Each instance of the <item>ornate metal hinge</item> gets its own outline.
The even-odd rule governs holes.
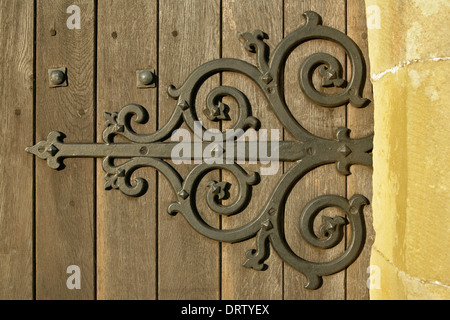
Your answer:
[[[347,36],[338,30],[322,25],[320,16],[314,12],[306,12],[307,23],[283,39],[270,56],[263,31],[241,34],[247,50],[257,54],[257,67],[241,60],[227,58],[210,61],[195,69],[180,88],[169,87],[168,94],[178,101],[170,119],[162,128],[151,134],[138,134],[132,127],[132,120],[138,123],[146,123],[149,114],[141,105],[129,104],[117,113],[106,113],[106,127],[103,133],[104,143],[63,143],[64,134],[52,131],[45,140],[25,150],[45,160],[52,169],[63,169],[63,158],[74,157],[102,157],[106,180],[105,189],[118,189],[128,196],[142,196],[147,190],[147,180],[140,178],[131,181],[132,173],[142,167],[152,167],[162,173],[169,181],[176,194],[176,199],[168,208],[169,214],[181,213],[191,226],[202,235],[215,240],[225,242],[237,242],[256,237],[256,249],[248,251],[244,266],[258,270],[265,270],[264,261],[269,257],[269,242],[281,259],[306,276],[308,280],[307,289],[318,289],[321,285],[323,276],[338,272],[349,266],[359,255],[365,240],[365,226],[362,208],[369,203],[363,195],[354,195],[350,200],[337,195],[321,196],[310,201],[302,211],[300,219],[300,230],[303,237],[310,245],[327,250],[342,241],[344,224],[351,224],[351,239],[341,256],[329,262],[320,263],[308,261],[296,255],[285,240],[284,227],[285,201],[296,183],[311,170],[325,164],[336,163],[338,171],[345,175],[350,174],[349,167],[353,164],[372,166],[372,147],[373,135],[360,139],[351,139],[347,127],[337,130],[335,139],[326,139],[313,135],[300,125],[292,115],[285,102],[283,85],[284,69],[287,58],[296,47],[309,40],[324,39],[337,43],[344,48],[351,63],[352,75],[347,83],[342,77],[342,66],[336,58],[326,53],[313,54],[304,61],[299,71],[299,82],[304,94],[312,101],[323,107],[337,107],[349,103],[356,107],[364,107],[369,101],[361,97],[365,69],[364,60],[358,46]],[[208,182],[207,204],[212,211],[222,215],[233,215],[244,211],[251,199],[252,189],[260,181],[258,173],[247,173],[236,161],[240,155],[247,160],[252,156],[251,152],[238,153],[240,143],[244,150],[251,150],[252,142],[235,141],[220,150],[219,157],[228,161],[209,162],[204,160],[198,163],[184,179],[165,159],[172,159],[174,148],[180,146],[175,142],[165,142],[184,121],[191,130],[203,137],[206,130],[198,121],[195,105],[197,92],[207,78],[224,71],[244,74],[260,87],[275,114],[283,126],[297,140],[293,141],[277,141],[278,161],[291,161],[293,165],[280,179],[256,218],[244,226],[231,230],[221,230],[208,225],[198,212],[195,199],[199,183],[208,172],[223,169],[234,175],[239,185],[239,194],[233,204],[223,206],[221,202],[230,186],[229,182]],[[238,117],[232,129],[243,134],[252,128],[258,131],[259,121],[251,115],[251,106],[246,96],[234,87],[218,86],[207,97],[205,114],[212,121],[228,120],[222,97],[231,96],[238,104]],[[345,211],[345,217],[323,217],[323,223],[317,235],[313,228],[313,222],[319,212],[328,207],[337,207]],[[312,81],[313,72],[318,68],[323,80],[322,86],[342,86],[342,92],[332,95],[326,95],[315,88]],[[116,143],[113,138],[118,135],[128,139],[131,143]],[[203,152],[208,147],[209,141],[202,140],[198,145]],[[115,165],[115,158],[130,158],[126,162]],[[194,142],[183,147],[195,149]],[[225,133],[220,133],[226,141]]]

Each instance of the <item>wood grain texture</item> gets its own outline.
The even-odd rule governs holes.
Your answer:
[[[24,151],[25,147],[33,145],[33,60],[34,6],[32,0],[14,1],[1,0],[0,5],[0,51],[2,55],[0,69],[0,113],[3,120],[3,124],[0,130],[1,136],[0,146],[3,151],[0,160],[0,218],[0,299],[33,299],[34,294],[33,273],[33,190],[34,177],[33,166],[33,157]]]
[[[156,171],[147,168],[138,170],[135,174],[147,180],[149,187],[145,195],[138,198],[129,197],[116,190],[104,190],[105,177],[100,158],[97,163],[97,213],[98,299],[156,299],[156,223],[157,219],[156,200]],[[117,112],[124,106],[130,103],[140,104],[146,108],[150,116],[147,124],[134,126],[139,133],[148,133],[156,131],[157,103],[157,88],[136,88],[136,70],[157,69],[157,0],[148,1],[102,0],[98,3],[98,46],[97,59],[98,63],[97,88],[98,109],[97,116],[97,140],[101,143],[105,120],[103,112]]]
[[[62,171],[51,170],[45,161],[36,161],[36,299],[91,299],[95,297],[94,238],[95,227],[94,212],[94,159],[67,159],[66,163],[67,167]],[[95,69],[94,62],[94,0],[66,1],[42,1],[37,1],[37,18],[36,95],[36,141],[46,139],[48,133],[55,130],[66,133],[66,142],[94,142],[94,118],[95,110],[93,83]],[[49,88],[48,68],[66,67],[69,85],[65,87]],[[81,289],[68,290],[65,282],[69,276],[66,269],[71,265],[78,265],[81,271]],[[69,6],[75,4],[81,8],[81,29],[68,30],[66,21],[70,15],[66,11]]]
[[[248,250],[255,248],[255,238],[236,244],[220,243],[199,235],[181,215],[169,216],[166,209],[176,196],[165,177],[150,168],[139,169],[135,175],[145,178],[149,184],[148,192],[140,198],[131,198],[116,190],[104,191],[105,178],[100,159],[67,159],[64,171],[53,171],[45,162],[26,153],[24,148],[46,138],[49,132],[57,130],[66,133],[66,142],[103,142],[104,112],[117,112],[128,103],[142,104],[151,116],[147,124],[133,126],[140,133],[151,133],[166,123],[178,103],[167,94],[168,85],[181,86],[186,78],[201,64],[221,57],[241,59],[256,65],[256,55],[246,51],[237,34],[261,29],[269,35],[267,42],[272,50],[288,34],[304,24],[303,11],[314,10],[322,16],[323,24],[346,32],[360,47],[368,65],[367,33],[364,0],[57,0],[0,0],[0,48],[3,53],[0,68],[0,113],[6,121],[1,130],[4,153],[1,157],[0,216],[0,299],[237,299],[268,300],[289,299],[368,299],[367,279],[371,247],[374,239],[371,206],[365,208],[367,240],[360,257],[347,270],[324,278],[323,286],[314,292],[304,289],[306,277],[282,261],[273,250],[267,262],[268,270],[260,272],[242,267]],[[326,41],[314,40],[303,44],[290,54],[285,71],[285,89],[286,103],[300,124],[315,135],[332,139],[339,127],[350,127],[352,139],[373,133],[373,102],[362,110],[353,107],[323,108],[307,100],[298,83],[298,71],[304,59],[314,53],[327,52],[337,57],[350,77],[352,71],[341,47]],[[335,194],[349,198],[357,193],[372,199],[372,169],[357,165],[351,167],[352,174],[347,178],[338,173],[335,165],[327,165],[309,172],[295,187],[286,201],[285,237],[296,254],[310,261],[328,261],[341,254],[345,248],[345,242],[330,250],[321,250],[310,247],[301,237],[298,226],[301,211],[308,201],[322,194]],[[280,129],[280,139],[293,140],[277,120],[259,88],[243,75],[226,72],[213,76],[200,88],[196,102],[196,112],[206,128],[229,129],[237,115],[237,105],[233,99],[225,97],[223,102],[229,105],[231,121],[210,122],[203,113],[207,93],[220,85],[232,86],[246,94],[252,106],[253,115],[261,121],[262,129]],[[225,205],[232,202],[238,191],[236,180],[229,172],[216,170],[204,177],[199,186],[196,201],[200,214],[214,228],[231,229],[244,225],[258,214],[281,176],[292,164],[284,163],[275,175],[263,176],[259,185],[254,187],[251,202],[243,213],[230,217],[221,217],[210,210],[206,203],[207,182],[213,179],[232,182],[230,199],[222,201]],[[156,69],[159,87],[148,89],[136,88],[137,69]],[[48,68],[67,67],[69,87],[48,88]],[[81,268],[81,290],[69,290],[66,285],[70,264]],[[81,29],[69,30],[66,25],[70,4],[81,8]],[[368,69],[363,97],[373,99]],[[174,165],[184,178],[195,165]],[[261,164],[244,164],[246,172],[260,171]],[[321,213],[329,216],[344,215],[339,210],[330,208]],[[337,90],[326,88],[327,94]],[[349,242],[349,227],[346,236]]]
[[[367,285],[367,280],[369,276],[368,269],[370,262],[370,254],[375,235],[372,225],[372,208],[370,205],[365,207],[364,215],[366,223],[366,242],[363,250],[357,261],[350,266],[347,271],[347,299],[358,300],[369,299],[369,291]],[[373,100],[372,86],[370,80],[370,67],[368,59],[368,50],[367,31],[365,9],[365,4],[363,0],[347,0],[347,32],[348,36],[354,40],[360,48],[366,60],[367,69],[366,72],[366,81],[363,93],[363,97]],[[373,117],[374,109],[373,101],[369,105],[362,109],[355,108],[351,106],[347,106],[347,125],[351,130],[351,138],[359,138],[367,136],[373,133],[374,123]],[[372,168],[359,165],[354,165],[351,169],[352,174],[347,178],[347,194],[349,198],[356,194],[362,194],[371,201],[372,197]],[[349,67],[347,73],[351,75],[351,68]]]
[[[158,231],[158,261],[159,299],[218,299],[220,291],[219,256],[220,246],[218,242],[203,237],[190,227],[181,214],[171,216],[167,214],[167,209],[170,203],[177,198],[164,176],[159,175],[158,194]],[[199,0],[190,0],[184,1],[168,0],[159,2],[160,21],[159,19],[159,127],[165,124],[176,106],[177,102],[168,96],[167,89],[169,85],[181,86],[189,74],[198,66],[220,56],[220,2],[216,0],[205,1]],[[200,90],[197,100],[197,115],[201,115],[205,105],[206,93],[219,85],[219,79],[217,75],[207,80]],[[219,228],[219,216],[205,213],[204,219],[213,227]],[[200,195],[197,198],[199,213],[205,212],[206,207],[205,198]],[[178,164],[175,168],[184,178],[189,171],[187,165],[179,166]],[[208,177],[204,177],[203,181],[208,181]],[[205,190],[205,186],[198,189]]]
[[[270,38],[266,40],[272,51],[283,38],[283,2],[270,0],[265,1],[257,0],[233,1],[223,0],[223,28],[222,53],[224,58],[234,58],[243,60],[255,65],[257,64],[257,56],[245,50],[245,48],[237,34],[244,32],[252,32],[258,29],[264,31]],[[282,261],[272,249],[270,258],[266,262],[268,269],[260,272],[241,266],[246,260],[246,251],[256,248],[256,238],[239,243],[231,244],[223,243],[222,268],[222,290],[224,299],[250,299],[255,300],[282,299]],[[257,85],[248,78],[240,74],[230,73],[223,73],[223,85],[235,87],[246,95],[252,107],[252,115],[260,120],[262,129],[268,130],[268,139],[271,139],[271,129],[279,129],[279,136],[273,139],[282,139],[282,127],[271,110],[263,94]],[[248,207],[240,214],[230,217],[223,217],[222,223],[224,229],[233,229],[244,225],[252,220],[259,214],[269,195],[282,175],[282,165],[280,165],[279,170],[272,175],[262,176],[259,184],[253,188],[252,197]],[[261,164],[247,164],[242,166],[249,172],[260,172]],[[227,102],[232,110],[230,115],[233,120],[237,118],[237,105],[229,98]],[[224,171],[223,176],[224,180],[232,183],[232,174]],[[231,196],[237,196],[238,187],[234,182],[234,189],[230,189]]]
[[[315,135],[329,139],[333,139],[338,128],[346,126],[346,114],[345,107],[335,108],[324,108],[309,101],[302,92],[298,83],[298,71],[303,60],[312,54],[320,52],[326,52],[334,56],[345,66],[345,51],[328,41],[314,40],[303,44],[293,51],[287,61],[285,76],[285,89],[286,101],[292,113],[303,127]],[[296,184],[286,202],[286,239],[295,253],[306,260],[317,262],[323,262],[332,260],[341,254],[345,247],[344,241],[332,249],[324,250],[316,249],[307,244],[301,237],[298,223],[302,208],[311,200],[324,194],[346,195],[346,178],[338,173],[335,165],[325,165],[310,172]],[[344,0],[303,1],[293,0],[285,0],[285,36],[305,23],[305,21],[301,14],[310,10],[317,12],[322,18],[323,24],[345,32],[346,24],[346,4]],[[314,291],[304,289],[306,278],[286,264],[284,271],[284,298],[289,300],[294,299],[345,299],[345,271],[324,278],[322,287]],[[332,217],[343,214],[334,208],[327,208],[321,213]],[[331,88],[327,93],[332,93],[337,89]],[[286,140],[292,139],[289,134],[286,134]],[[317,223],[321,221],[320,215],[316,219]],[[291,164],[285,164],[285,169],[289,168]]]

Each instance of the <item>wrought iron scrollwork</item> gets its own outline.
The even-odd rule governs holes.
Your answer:
[[[349,167],[353,164],[372,165],[372,135],[361,139],[350,139],[348,128],[340,128],[336,133],[336,139],[327,139],[313,135],[303,127],[292,115],[285,101],[283,83],[285,63],[291,52],[305,42],[316,39],[325,39],[336,43],[344,49],[350,61],[352,72],[350,79],[345,81],[342,75],[342,66],[336,58],[326,53],[316,53],[307,58],[300,67],[298,77],[302,91],[310,100],[323,107],[338,107],[349,103],[356,107],[364,107],[368,101],[361,94],[365,79],[365,66],[363,57],[358,47],[348,36],[337,30],[322,25],[320,16],[314,12],[306,12],[307,23],[283,39],[271,55],[265,41],[266,35],[260,30],[241,34],[246,50],[255,53],[257,58],[256,66],[241,60],[225,58],[207,62],[193,71],[179,88],[172,86],[168,87],[168,94],[178,102],[168,122],[156,132],[149,134],[139,134],[133,129],[132,122],[143,124],[150,118],[144,107],[134,104],[125,105],[118,113],[106,113],[106,127],[103,132],[104,143],[67,144],[63,142],[64,134],[52,131],[45,140],[25,150],[47,161],[52,169],[64,168],[63,159],[69,157],[103,157],[103,169],[106,173],[105,189],[117,189],[129,196],[142,196],[147,191],[148,183],[143,177],[132,180],[132,173],[143,167],[155,168],[166,177],[176,194],[176,198],[167,211],[173,215],[180,213],[197,232],[214,240],[233,243],[256,237],[256,248],[247,252],[244,266],[258,270],[265,270],[270,247],[274,249],[282,260],[306,276],[308,281],[307,289],[318,289],[322,282],[322,276],[333,274],[347,268],[358,256],[365,242],[365,226],[362,208],[370,202],[362,195],[354,195],[350,200],[336,195],[326,195],[314,199],[306,205],[301,214],[299,224],[302,237],[312,246],[323,249],[330,249],[342,241],[345,224],[351,224],[351,238],[347,247],[339,257],[329,262],[311,262],[297,256],[286,241],[284,231],[285,203],[294,186],[310,171],[322,165],[334,163],[341,174],[350,175]],[[230,172],[239,183],[239,193],[234,202],[224,206],[221,200],[226,199],[231,184],[223,181],[209,181],[206,199],[209,208],[218,214],[228,216],[243,213],[251,200],[253,187],[260,182],[259,173],[247,173],[238,163],[210,164],[203,162],[196,165],[184,179],[165,159],[170,159],[173,142],[165,142],[184,121],[194,133],[198,118],[195,106],[197,91],[209,77],[225,71],[244,74],[260,87],[273,112],[283,126],[296,140],[279,142],[279,161],[290,161],[295,163],[280,179],[256,217],[245,225],[231,230],[222,230],[209,225],[198,212],[196,194],[200,181],[212,170],[224,170]],[[259,129],[261,123],[252,114],[252,110],[248,97],[236,88],[220,85],[209,93],[203,113],[212,121],[230,120],[223,97],[231,97],[237,102],[238,116],[232,128],[244,132],[250,128]],[[314,232],[313,224],[319,213],[327,207],[338,207],[345,213],[345,217],[322,217],[322,224],[318,233]],[[323,94],[314,87],[312,77],[317,68],[322,78],[322,86],[342,87],[342,92],[332,95]],[[131,143],[114,143],[115,136],[122,136]],[[115,158],[129,158],[126,162],[114,165]],[[201,127],[201,133],[205,132],[206,128]]]

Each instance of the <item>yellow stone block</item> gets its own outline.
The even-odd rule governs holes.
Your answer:
[[[448,88],[450,64],[450,29],[448,22],[450,15],[450,1],[446,0],[366,0],[370,68],[374,94],[374,132],[373,217],[373,225],[376,235],[371,254],[371,264],[376,272],[371,277],[371,299],[450,299],[450,217],[450,92]]]
[[[370,294],[371,299],[376,300],[445,300],[449,299],[449,287],[437,282],[412,277],[403,271],[399,269],[388,260],[379,251],[373,251],[372,253],[371,262],[379,267],[376,270],[376,272],[372,272],[370,282],[371,285]]]
[[[448,248],[450,240],[450,94],[447,83],[449,79],[450,61],[444,60],[426,60],[404,65],[397,69],[384,75],[373,83],[374,91],[375,120],[373,193],[373,222],[376,235],[371,258],[371,265],[377,265],[381,270],[381,288],[371,290],[371,299],[450,299],[450,252]],[[373,39],[369,38],[369,42],[373,44]]]
[[[450,9],[450,1],[446,0],[366,0],[366,13],[369,42],[369,53],[372,77],[377,79],[390,71],[417,61],[424,61],[447,60],[450,56],[450,42],[448,20]]]

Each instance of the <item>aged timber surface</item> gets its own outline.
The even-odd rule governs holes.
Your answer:
[[[0,51],[2,55],[0,70],[0,111],[3,121],[0,133],[2,138],[0,142],[2,153],[0,160],[1,175],[0,198],[0,299],[33,299],[34,295],[33,222],[33,197],[34,183],[33,158],[24,156],[23,147],[33,143],[33,34],[34,30],[33,19],[33,1],[29,0],[11,2],[7,0],[1,0],[0,5]]]
[[[155,299],[157,295],[157,226],[157,197],[156,174],[153,169],[139,169],[139,174],[149,182],[148,194],[141,198],[131,198],[104,190],[105,176],[100,159],[97,163],[97,235],[98,299]],[[104,116],[105,111],[110,113],[120,110],[125,104],[136,103],[145,106],[151,116],[145,126],[140,126],[137,130],[142,133],[154,132],[156,128],[157,100],[157,91],[153,88],[136,88],[136,70],[157,69],[158,54],[157,47],[157,0],[144,1],[102,0],[98,2],[97,97],[97,141],[102,142],[102,135],[106,120]]]
[[[367,240],[360,257],[346,270],[324,278],[323,287],[315,291],[304,290],[306,278],[283,261],[272,251],[266,271],[260,272],[242,267],[247,251],[255,248],[255,238],[235,244],[219,243],[197,234],[181,215],[171,216],[167,214],[168,205],[177,197],[164,176],[152,169],[140,168],[135,175],[146,179],[150,187],[144,197],[130,198],[116,190],[104,191],[105,177],[101,161],[79,157],[114,156],[119,163],[133,156],[162,158],[169,162],[176,142],[158,142],[150,146],[143,144],[125,144],[126,140],[120,138],[113,144],[104,144],[105,113],[117,112],[128,103],[141,104],[149,113],[149,122],[133,127],[140,133],[151,133],[164,125],[178,104],[167,92],[168,85],[179,86],[201,64],[219,58],[234,58],[257,64],[256,54],[247,52],[239,34],[260,29],[268,35],[266,41],[272,50],[287,35],[305,23],[302,12],[314,10],[321,16],[324,24],[345,32],[358,44],[367,59],[368,55],[364,0],[137,0],[62,0],[56,1],[38,0],[0,1],[0,47],[4,55],[0,69],[3,80],[0,84],[1,110],[5,123],[2,129],[3,154],[0,163],[4,183],[0,186],[0,298],[49,299],[368,299],[367,281],[370,249],[374,237],[370,206],[365,207]],[[240,74],[225,72],[212,76],[200,89],[195,109],[206,128],[228,129],[238,116],[236,100],[224,96],[232,121],[213,122],[203,113],[207,94],[220,85],[233,86],[245,93],[262,128],[280,130],[280,160],[285,161],[276,175],[263,177],[254,188],[251,202],[244,212],[233,217],[220,216],[210,210],[205,200],[208,180],[231,182],[230,195],[222,204],[232,203],[238,193],[236,178],[225,170],[214,170],[201,181],[196,200],[201,216],[214,228],[231,229],[244,225],[258,214],[283,173],[304,156],[306,146],[294,140],[279,123],[261,91],[250,79]],[[305,58],[314,53],[327,52],[339,58],[348,80],[352,71],[342,48],[328,41],[313,40],[303,44],[288,57],[284,80],[286,102],[297,121],[316,136],[333,139],[339,127],[350,127],[352,139],[364,137],[373,132],[373,103],[361,110],[349,105],[331,109],[318,106],[306,99],[299,85],[298,71]],[[328,261],[338,256],[349,244],[351,229],[347,227],[344,241],[331,250],[321,250],[307,245],[300,234],[298,222],[301,210],[309,200],[324,194],[335,194],[351,198],[355,193],[371,198],[371,169],[360,165],[351,166],[352,175],[346,177],[337,172],[335,163],[315,169],[298,182],[287,199],[285,225],[286,239],[297,255],[311,261]],[[64,144],[58,144],[59,157],[65,157],[66,170],[58,171],[50,169],[45,162],[26,153],[24,149],[47,137],[51,131],[65,132]],[[54,88],[48,87],[48,68],[67,67],[69,86]],[[155,69],[158,87],[141,89],[136,87],[136,70]],[[74,4],[81,9],[81,29],[67,29],[68,7]],[[78,265],[81,271],[81,290],[69,290],[67,267]],[[330,216],[343,215],[338,209],[328,208],[318,216],[316,230],[323,214]],[[372,94],[367,72],[363,97],[371,99]],[[176,169],[185,178],[192,165],[177,165]],[[245,164],[246,172],[259,171],[262,165]],[[334,88],[326,88],[325,93],[336,92]],[[250,160],[250,154],[246,151],[243,158]],[[203,142],[202,151],[209,145]]]
[[[95,295],[95,226],[94,159],[80,159],[71,162],[64,171],[58,172],[50,169],[41,161],[36,162],[36,299],[93,299]],[[81,29],[73,30],[66,28],[67,9],[72,3],[68,1],[49,2],[40,0],[36,4],[36,119],[36,137],[46,137],[47,133],[57,129],[63,131],[70,137],[69,141],[84,142],[91,142],[94,136],[95,103],[94,98],[94,25],[95,17],[93,0],[77,1],[81,11]],[[48,68],[66,67],[69,85],[65,87],[49,88]],[[81,290],[69,290],[66,283],[68,277],[67,268],[72,265],[79,266],[81,274]]]

